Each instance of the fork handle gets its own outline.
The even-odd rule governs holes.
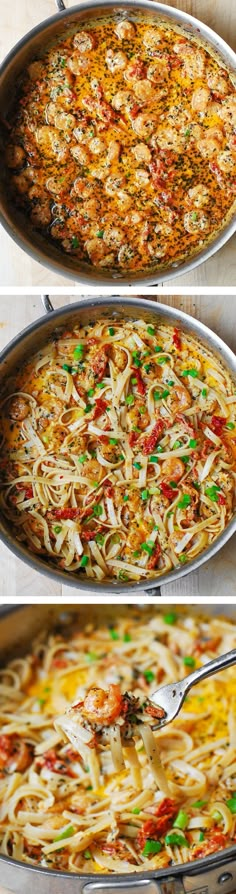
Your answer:
[[[198,684],[200,680],[204,679],[214,674],[231,666],[236,663],[236,649],[234,649],[208,662],[204,665],[191,673],[180,682],[184,685],[185,693],[189,691],[194,685]]]

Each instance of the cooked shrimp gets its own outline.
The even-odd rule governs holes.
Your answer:
[[[51,212],[50,203],[49,199],[43,199],[43,200],[34,205],[31,211],[31,215],[30,215],[32,223],[36,226],[42,226],[44,227],[49,225],[51,221]]]
[[[25,152],[23,148],[19,145],[9,145],[6,152],[6,159],[8,167],[14,169],[21,168],[25,162]]]
[[[226,72],[218,73],[213,72],[210,69],[209,73],[206,71],[206,81],[208,86],[213,93],[217,94],[221,97],[227,95],[228,91],[228,83],[227,76]]]
[[[126,211],[131,207],[132,203],[132,197],[125,191],[121,189],[117,192],[116,198],[120,206],[121,210],[125,212]]]
[[[139,428],[144,432],[148,426],[150,422],[149,414],[143,400],[135,399],[135,405],[128,408],[127,413],[127,418],[129,429],[132,429],[134,425]]]
[[[118,346],[114,345],[111,345],[110,350],[110,355],[113,362],[119,371],[123,371],[125,368],[127,364],[127,358],[126,354],[124,350]]]
[[[236,128],[236,97],[233,95],[228,95],[222,103],[220,109],[219,114],[222,119],[226,125],[229,125]]]
[[[92,184],[87,182],[87,181],[82,179],[82,177],[78,177],[74,182],[71,192],[72,193],[81,197],[86,198],[90,198],[92,193]]]
[[[42,62],[38,61],[31,62],[27,69],[27,74],[29,75],[30,79],[34,81],[42,78],[44,74],[44,66]]]
[[[131,98],[131,93],[127,90],[120,90],[113,96],[112,100],[112,104],[113,108],[117,111],[119,111],[126,106]]]
[[[191,211],[185,213],[184,218],[184,226],[187,231],[191,234],[203,232],[207,232],[210,227],[210,222],[203,212],[199,211]]]
[[[120,691],[119,686],[112,683],[106,691],[97,687],[91,688],[85,697],[81,712],[86,719],[91,723],[108,726],[113,723],[120,715],[122,703],[122,695]]]
[[[78,142],[83,143],[89,143],[94,134],[94,130],[93,130],[92,126],[82,121],[81,120],[75,129],[74,128],[73,135]]]
[[[99,212],[100,207],[98,199],[92,197],[83,203],[83,214],[90,219],[96,219]]]
[[[24,741],[15,735],[2,735],[0,738],[0,771],[2,770],[8,772],[24,772],[32,762],[32,752],[29,746],[23,742]]]
[[[70,151],[73,157],[79,164],[83,165],[87,165],[89,161],[90,158],[89,153],[85,148],[79,145],[75,146],[73,146]]]
[[[180,412],[183,412],[191,406],[192,400],[191,396],[189,392],[185,387],[177,384],[167,399],[167,404],[170,409],[172,414],[175,415]]]
[[[203,76],[204,72],[205,64],[205,60],[203,51],[197,48],[197,46],[191,46],[183,41],[181,40],[175,43],[173,47],[173,51],[182,59],[184,66],[184,72],[190,79],[194,80]]]
[[[182,460],[178,457],[171,457],[167,459],[162,463],[161,471],[162,475],[169,480],[178,481],[184,474],[185,470],[185,466]]]
[[[137,161],[149,164],[151,161],[151,157],[152,159],[151,153],[148,147],[145,143],[139,143],[131,149]]]
[[[150,182],[150,180],[148,172],[144,169],[138,168],[135,172],[135,179],[140,188],[145,188]]]
[[[109,143],[108,147],[107,156],[107,160],[108,164],[111,164],[118,161],[120,156],[121,150],[121,144],[116,140],[111,140]]]
[[[127,20],[123,20],[116,25],[115,29],[115,33],[118,37],[119,39],[124,40],[128,40],[132,39],[135,35],[136,29],[134,24]]]
[[[117,196],[118,190],[120,190],[125,184],[125,180],[124,176],[109,176],[106,181],[105,186],[105,190],[107,194],[108,195],[114,197],[112,196]]]
[[[217,127],[209,128],[209,129],[205,137],[201,139],[197,140],[197,147],[201,155],[206,158],[210,158],[216,154],[219,150],[223,139],[223,134],[221,128]]]
[[[59,129],[60,131],[64,131],[68,133],[75,127],[76,119],[74,115],[72,114],[67,113],[63,111],[61,111],[57,112],[54,119],[54,123],[55,127]]]
[[[53,176],[48,178],[45,185],[47,190],[54,195],[54,194],[58,196],[60,193],[62,189],[63,183],[63,178],[57,177],[53,177]],[[41,191],[41,186],[40,188],[40,193]]]
[[[106,145],[104,141],[100,138],[99,137],[95,137],[90,140],[89,144],[89,149],[92,153],[93,154],[97,155],[104,154],[106,150]]]
[[[22,397],[13,398],[9,405],[9,415],[11,419],[18,421],[25,419],[29,414],[30,410],[29,405],[26,400]]]
[[[137,115],[137,117],[132,121],[132,126],[136,134],[137,133],[139,137],[144,138],[148,138],[153,132],[155,128],[156,123],[152,116],[146,112],[145,113],[141,113]]]
[[[80,56],[78,52],[74,52],[70,57],[68,61],[68,66],[71,71],[75,76],[79,76],[89,70],[91,65],[91,61],[88,57],[84,56]]]
[[[119,247],[125,239],[125,235],[122,229],[121,229],[117,227],[109,227],[104,230],[103,236],[103,240],[109,247],[114,248],[118,246]]]
[[[83,475],[87,476],[92,480],[96,481],[100,481],[103,476],[103,471],[102,467],[98,461],[94,458],[88,458],[83,464]]]
[[[45,125],[44,125],[37,129],[35,134],[37,142],[39,149],[46,158],[50,158],[56,155],[59,161],[65,161],[68,155],[68,145],[65,139],[61,138],[56,129]]]
[[[178,132],[177,129],[171,126],[162,126],[164,127],[159,127],[155,135],[156,140],[159,146],[164,149],[169,149],[173,150],[177,152],[182,152],[183,148],[186,143],[186,139],[185,135]]]
[[[217,164],[220,169],[223,173],[230,173],[234,168],[234,161],[232,157],[232,152],[231,150],[226,148],[225,150],[220,153],[217,157]]]
[[[205,111],[205,110],[207,106],[210,95],[210,90],[206,87],[200,87],[198,88],[197,88],[193,91],[191,104],[193,109],[198,112],[200,112]]]
[[[85,247],[88,254],[94,265],[101,266],[112,266],[115,258],[114,254],[106,254],[107,248],[102,239],[95,237],[90,239],[85,242]]]
[[[95,48],[96,44],[96,38],[94,33],[83,31],[78,31],[75,35],[73,40],[74,46],[78,49],[80,53],[84,54],[88,53]]]
[[[155,49],[158,45],[162,37],[162,33],[158,28],[152,27],[146,29],[145,32],[143,39],[143,42],[145,46],[149,49]]]
[[[169,69],[167,58],[163,54],[158,56],[158,61],[154,59],[148,66],[147,71],[147,78],[152,81],[156,84],[163,84],[167,77]],[[158,91],[159,99],[162,94]]]
[[[121,51],[115,52],[111,49],[109,49],[106,54],[106,62],[109,69],[112,73],[116,73],[117,71],[121,71],[125,69],[127,64],[127,56]]]
[[[201,208],[209,203],[209,191],[205,185],[201,184],[197,184],[196,186],[188,190],[188,196],[195,208]]]
[[[134,88],[134,92],[136,97],[139,101],[143,103],[147,103],[155,99],[156,91],[148,79],[141,79],[135,84]]]

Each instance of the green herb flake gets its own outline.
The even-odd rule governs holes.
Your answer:
[[[185,666],[194,668],[196,663],[195,658],[192,656],[187,656],[183,657],[183,663]]]
[[[53,841],[56,842],[63,840],[72,836],[75,834],[75,827],[74,829],[73,825],[70,825],[56,837]]]
[[[177,619],[177,614],[174,612],[170,612],[163,616],[163,620],[166,624],[170,625],[174,625],[176,623]]]

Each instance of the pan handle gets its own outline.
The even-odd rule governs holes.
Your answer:
[[[53,307],[52,303],[48,294],[44,294],[40,296],[45,310],[48,313],[54,311],[54,307]]]
[[[56,5],[59,12],[65,11],[66,7],[64,3],[63,0],[55,0]]]

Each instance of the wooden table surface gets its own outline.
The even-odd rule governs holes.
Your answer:
[[[218,599],[223,596],[228,599],[235,597],[236,559],[236,536],[234,536],[222,550],[196,572],[188,574],[179,581],[161,587],[161,595],[167,599],[173,598],[179,600],[196,596]],[[95,596],[94,592],[87,592],[85,597],[80,589],[75,590],[66,585],[62,585],[33,571],[30,567],[16,558],[5,546],[0,543],[0,595],[3,599],[19,597],[23,602],[26,598],[30,600],[40,597],[51,599],[60,597],[84,601]],[[208,296],[163,297],[162,301],[192,314],[218,333],[236,351],[236,307],[231,296],[214,297]],[[40,296],[28,297],[0,297],[0,350],[20,331],[42,314],[42,306]],[[52,300],[57,309],[68,301],[72,303],[77,299],[57,297]]]
[[[2,227],[0,235],[0,280],[2,286],[57,286],[69,285],[68,279],[49,270],[33,260],[16,245]],[[36,25],[55,12],[55,5],[54,0],[37,0],[37,4],[30,0],[15,0],[10,4],[1,0],[1,19],[0,52],[3,58],[17,41]],[[200,19],[222,36],[227,43],[234,48],[236,47],[236,0],[177,0],[169,0],[169,4],[187,12]],[[203,287],[217,284],[221,287],[234,285],[236,280],[236,264],[235,237],[233,237],[218,253],[190,273],[176,278],[171,281],[171,285]],[[72,0],[66,0],[67,7],[72,6]]]

